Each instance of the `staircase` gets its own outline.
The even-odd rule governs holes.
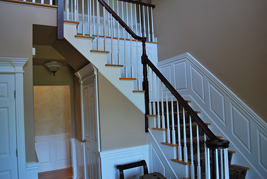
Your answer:
[[[128,78],[126,71],[124,77],[121,76],[121,70],[124,66],[119,63],[119,58],[117,64],[113,62],[113,48],[111,48],[111,60],[108,64],[107,56],[110,52],[105,49],[100,50],[99,45],[100,37],[98,33],[95,37],[89,34],[87,35],[83,32],[78,34],[78,22],[74,21],[64,21],[64,38],[95,66],[102,75],[104,76],[119,90],[140,110],[145,114],[146,122],[146,131],[150,133],[163,153],[164,157],[168,159],[172,169],[176,172],[176,178],[229,178],[233,179],[237,178],[244,179],[248,168],[231,164],[232,155],[236,152],[227,150],[229,142],[221,139],[210,131],[208,127],[211,124],[205,124],[198,116],[199,111],[195,111],[187,104],[191,101],[185,101],[173,88],[148,58],[146,54],[145,45],[146,39],[136,36],[127,25],[122,23],[120,18],[113,14],[114,20],[119,20],[121,25],[135,38],[142,41],[143,45],[143,49],[142,62],[144,66],[143,71],[144,78],[143,85],[144,90],[135,90],[134,83],[136,79],[132,74]],[[101,1],[100,1],[110,13],[114,13],[111,8]],[[97,40],[96,46],[92,44],[96,36]],[[153,127],[148,128],[148,117],[150,122]],[[151,67],[151,71],[147,71],[147,67]],[[164,89],[166,96],[162,97]],[[170,98],[168,92],[172,93]],[[132,39],[130,38],[132,47]]]
[[[157,120],[157,115],[152,114],[160,114],[165,116],[169,114],[169,119],[172,119],[172,117],[177,120],[171,120],[168,125],[165,120],[165,126],[169,126],[171,130],[174,126],[175,132],[175,136],[180,136],[182,140],[180,141],[180,147],[185,146],[184,141],[186,141],[187,151],[188,157],[189,159],[186,163],[184,157],[181,159],[174,155],[171,161],[186,166],[192,165],[195,171],[190,174],[194,174],[197,179],[198,171],[201,176],[200,178],[206,178],[205,174],[207,169],[206,168],[207,162],[204,155],[207,155],[207,149],[204,144],[206,140],[210,140],[205,136],[204,130],[198,128],[197,124],[194,120],[190,120],[189,116],[186,111],[183,113],[181,105],[177,105],[177,103],[169,102],[164,101],[163,103],[159,102],[159,103],[155,102],[155,104],[151,103],[151,109],[153,109],[153,104],[155,111],[151,113],[150,118],[150,126],[155,126],[150,128],[150,132],[154,137],[159,136],[164,136],[161,142],[158,143],[162,148],[166,147],[170,149],[164,150],[163,148],[164,155],[170,155],[166,153],[173,151],[178,152],[177,148],[179,141],[176,139],[175,145],[167,142],[167,135],[165,135],[167,128],[157,128],[158,124],[156,124]],[[242,166],[231,164],[231,160],[233,155],[234,155],[235,151],[228,150],[229,172],[229,179],[245,179],[247,171],[249,170],[249,168]],[[224,153],[221,149],[218,153],[218,161],[222,160],[221,159],[221,155],[224,155]],[[219,178],[224,178],[223,173],[219,172]],[[190,150],[192,145],[193,151],[193,157],[191,157],[192,154]],[[185,124],[184,126],[183,119],[183,115],[185,115]],[[211,125],[210,123],[206,123],[207,127]],[[221,163],[219,163],[219,168],[222,168]],[[170,141],[172,141],[172,135],[170,135]],[[198,157],[197,153],[198,149],[200,152]],[[182,149],[182,156],[184,156],[184,152]],[[185,133],[181,132],[184,130],[185,125]],[[196,113],[201,113],[200,111],[196,111]],[[209,156],[211,156],[211,152],[209,152]],[[186,101],[190,104],[191,101]],[[221,135],[217,137],[222,138]],[[196,136],[198,137],[191,137]],[[171,122],[174,121],[174,123]],[[186,140],[183,139],[186,138]],[[179,173],[176,174],[179,175]]]

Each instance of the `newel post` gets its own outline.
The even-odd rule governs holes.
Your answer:
[[[207,148],[211,149],[211,179],[216,179],[217,172],[218,172],[220,171],[216,171],[216,149],[224,149],[229,148],[229,144],[230,142],[226,140],[216,139],[218,140],[210,140],[206,141],[206,144]],[[222,170],[221,172],[223,172]],[[228,161],[228,158],[227,159]]]
[[[143,52],[142,56],[143,72],[143,79],[142,86],[143,84],[143,89],[145,92],[145,132],[148,132],[148,119],[147,115],[149,114],[149,89],[148,80],[147,63],[147,57],[148,59],[146,52],[146,46],[145,41],[146,43],[146,38],[143,38],[142,41]]]
[[[63,40],[64,38],[64,28],[63,30],[64,26],[64,0],[58,0],[57,3],[58,3],[57,14],[57,39],[59,40]]]

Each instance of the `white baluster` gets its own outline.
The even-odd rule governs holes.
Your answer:
[[[201,179],[201,173],[200,158],[200,147],[199,132],[199,128],[197,124],[196,123],[196,127],[197,139],[197,163],[198,161],[197,166],[197,179]]]
[[[132,37],[130,34],[130,50],[131,58],[130,56],[131,60],[131,75],[132,79],[134,77],[134,73],[133,58],[133,49],[132,51],[133,47],[132,42]],[[131,29],[134,29],[132,28],[133,24],[133,20],[132,9],[132,3],[130,3],[130,20],[131,18],[130,22],[131,26],[130,24]]]
[[[205,147],[204,145],[205,157],[205,173],[206,179],[210,179],[210,159],[209,156],[210,158],[209,151],[209,150],[206,146],[206,137],[207,139],[206,134],[204,134],[204,143]]]
[[[223,157],[223,149],[220,149],[220,153],[221,165],[221,179],[225,178],[224,177],[224,170]]]
[[[150,79],[150,68],[148,68],[147,73],[148,85],[149,87],[148,96],[152,96],[151,95],[151,91],[152,87],[151,88],[152,83],[149,83]],[[151,116],[152,112],[152,99],[149,97],[149,113]]]
[[[91,1],[93,0],[89,0],[89,19],[88,17],[89,23],[89,33],[92,38],[93,33],[92,28],[92,2]],[[104,8],[103,11],[104,12],[105,12]]]
[[[159,105],[160,105],[159,102],[159,91],[158,87],[159,89],[158,77],[156,77],[156,84],[157,98],[157,122],[158,120],[157,128],[160,128],[161,125],[160,120],[160,115],[159,108],[160,110]]]
[[[77,4],[77,0],[74,0],[74,21],[77,21],[78,20],[77,15],[77,11],[78,13],[77,8],[78,8]]]
[[[172,123],[172,144],[176,144],[176,139],[175,130],[174,115],[174,107],[173,100],[173,96],[171,93],[171,109]]]
[[[210,168],[210,150],[211,149],[207,148],[207,162],[206,166],[207,166],[206,178],[209,179],[211,178],[210,173],[211,175],[210,171],[211,173]]]
[[[170,125],[169,116],[168,101],[168,94],[167,87],[165,88],[166,90],[166,94],[165,92],[166,96],[166,100],[165,98],[166,104],[166,111],[167,125],[167,143],[171,143],[170,140]]]
[[[138,42],[136,39],[136,56],[137,70],[137,77],[136,75],[137,79],[137,90],[140,90],[139,85],[140,78],[139,71],[139,63],[141,59],[139,56],[138,46]],[[136,35],[137,33],[137,13],[136,8],[137,10],[137,6],[135,3],[134,8],[135,19],[136,31]]]
[[[192,123],[191,116],[189,116],[189,121],[190,135],[190,150],[191,154],[190,152],[191,156],[191,179],[194,179],[195,177],[194,163],[193,148],[193,140],[192,127]]]
[[[165,129],[165,119],[164,110],[164,106],[163,91],[163,84],[161,81],[161,105],[162,111],[161,109],[162,115],[162,129]],[[166,131],[163,132],[163,137],[164,141],[162,142],[166,142]]]
[[[74,21],[74,1],[76,0],[71,0],[71,20]]]
[[[226,147],[224,150],[224,163],[225,175],[225,179],[229,179],[229,165],[228,154],[228,150]]]
[[[215,149],[215,151],[216,155],[215,153],[216,161],[216,179],[219,179],[219,169],[218,156],[218,149]]]
[[[145,10],[145,6],[143,6],[143,26],[144,30],[143,33],[143,37],[146,37],[146,24],[145,17],[146,17],[145,13],[146,15]]]
[[[110,16],[110,22],[111,36],[111,64],[114,64],[114,59],[113,44],[113,18],[114,17]]]
[[[177,135],[178,139],[178,160],[180,160],[181,162],[182,158],[182,150],[181,141],[181,137],[180,133],[181,135],[180,126],[180,114],[179,107],[179,103],[177,100],[177,121],[178,135],[177,133],[178,137]]]
[[[100,26],[99,28],[100,24],[100,15],[99,8],[99,4],[97,1],[97,10],[96,8],[97,14],[97,50],[100,50],[100,43],[99,30]]]
[[[106,30],[106,16],[105,7],[103,7],[103,14],[104,28],[104,51],[108,50],[107,49],[107,43]],[[90,31],[91,33],[91,30]]]
[[[66,0],[65,5],[66,11],[65,9],[66,13],[66,20],[69,20],[69,0]],[[50,0],[50,4],[52,1],[53,0]],[[52,5],[51,3],[50,5]]]
[[[53,1],[51,0],[49,2],[50,5],[53,5]]]
[[[95,0],[92,0],[92,12],[93,26],[93,32],[92,30],[93,35],[97,35],[97,33],[95,33],[95,25],[96,27],[95,19],[96,15],[95,14]]]
[[[126,11],[125,9],[126,13],[126,22],[127,26],[129,23],[129,18],[128,13],[129,15],[128,10],[128,3],[126,1]],[[127,33],[127,39],[129,39],[129,33]]]
[[[128,64],[127,66],[127,56],[126,41],[126,31],[124,28],[123,32],[124,40],[124,60],[125,74],[125,78],[127,78],[127,70],[128,72],[127,68]],[[123,8],[122,9],[122,14],[124,20],[124,8]],[[122,8],[123,6],[123,5],[122,3]]]
[[[185,115],[185,110],[183,106],[183,126],[184,140],[184,149],[183,147],[184,151],[184,162],[188,162],[187,146],[186,141],[186,130]]]
[[[85,26],[84,19],[84,0],[82,0],[82,35],[85,36],[85,27],[84,24]]]
[[[117,25],[117,30],[118,42],[117,40],[118,46],[118,64],[120,65],[121,64],[120,53],[120,30],[119,29],[120,25],[118,20]],[[117,1],[117,13],[119,16],[119,3],[118,2],[120,1]]]
[[[152,83],[152,91],[153,105],[153,115],[156,115],[155,100],[155,96],[154,87],[154,79],[153,70],[152,73],[152,77],[151,75]]]
[[[150,20],[149,13],[149,8],[147,5],[147,19],[148,23],[147,21],[148,27],[147,26],[148,32],[148,36],[147,34],[148,38],[148,41],[151,41],[150,32],[150,22],[149,18]]]
[[[141,23],[142,21],[141,14],[142,8],[141,10],[141,5],[139,4],[138,8],[139,6],[139,28],[140,32],[139,30],[139,36],[142,36],[142,27]],[[144,37],[144,36],[143,35],[143,37]]]
[[[44,4],[44,0],[41,0],[41,4]]]
[[[152,35],[151,33],[152,37],[152,42],[155,42],[154,35],[154,31],[153,18],[153,9],[151,6],[151,25]]]

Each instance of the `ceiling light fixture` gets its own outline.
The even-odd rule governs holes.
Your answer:
[[[50,61],[52,62],[46,63],[43,65],[46,66],[53,74],[54,77],[55,75],[55,73],[59,70],[62,65],[62,64],[55,61]]]

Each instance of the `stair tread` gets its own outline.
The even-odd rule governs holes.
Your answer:
[[[164,128],[151,128],[154,130],[159,130],[164,131],[168,129]]]
[[[75,35],[75,37],[81,38],[85,38],[94,39],[95,37],[86,36],[80,35]]]
[[[123,65],[115,64],[105,64],[105,66],[114,67],[123,67]]]
[[[70,23],[74,23],[78,25],[80,23],[77,21],[64,20],[64,22]]]
[[[134,93],[145,93],[145,90],[133,90]]]
[[[105,53],[109,53],[109,51],[105,51],[97,50],[90,50],[90,52]]]
[[[234,169],[237,168],[241,168],[245,170],[250,170],[250,168],[248,167],[243,166],[235,164],[231,164],[230,167],[230,168]]]
[[[186,165],[189,165],[191,162],[189,159],[188,162],[184,162],[183,160],[181,161],[177,159],[171,159],[171,161],[172,161]]]
[[[121,80],[136,80],[136,78],[118,78]]]

